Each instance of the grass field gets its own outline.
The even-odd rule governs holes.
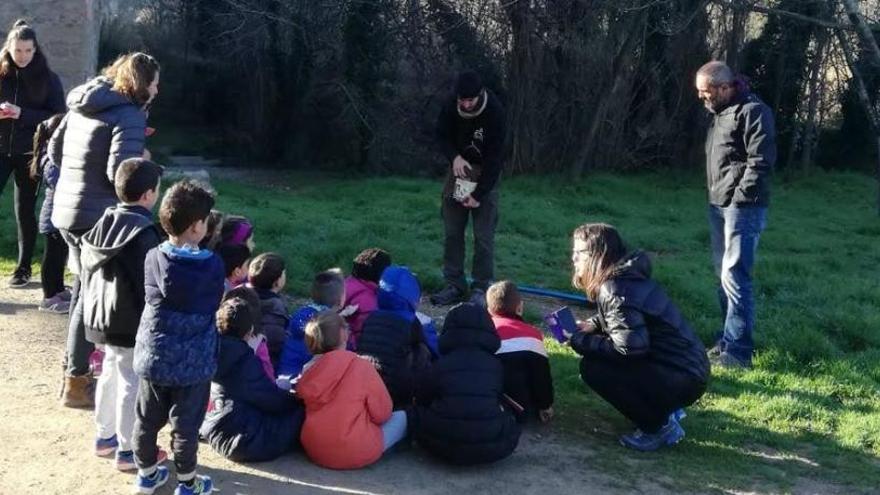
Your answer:
[[[840,484],[846,493],[870,493],[880,484],[880,219],[873,210],[875,185],[868,176],[842,173],[817,173],[808,178],[775,185],[767,232],[762,237],[756,269],[758,352],[753,370],[734,372],[716,370],[708,392],[684,422],[688,441],[662,454],[641,455],[617,448],[615,436],[629,427],[623,419],[584,388],[577,375],[577,358],[569,349],[549,343],[557,392],[558,428],[598,449],[586,462],[620,474],[622,488],[634,477],[654,477],[674,488],[700,492],[717,490],[802,491],[804,482]],[[656,276],[708,344],[720,325],[710,258],[702,172],[690,175],[660,174],[628,176],[592,175],[577,183],[555,177],[519,177],[503,181],[497,244],[497,276],[532,285],[570,290],[570,231],[582,222],[606,221],[618,226],[631,246],[652,252]],[[279,172],[271,181],[217,180],[220,209],[253,218],[258,250],[278,251],[288,262],[288,290],[304,295],[313,272],[333,266],[349,267],[351,258],[362,248],[376,245],[390,250],[396,262],[412,267],[427,290],[441,286],[442,226],[439,215],[439,181],[401,178],[360,178]],[[9,185],[3,195],[0,219],[0,271],[10,273],[16,246]]]

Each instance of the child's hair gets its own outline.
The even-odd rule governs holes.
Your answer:
[[[385,250],[378,248],[369,248],[364,250],[355,257],[352,264],[351,275],[356,278],[373,282],[378,283],[381,277],[382,273],[392,262],[390,254]]]
[[[493,315],[508,316],[516,316],[518,307],[522,301],[521,296],[515,284],[508,280],[497,282],[489,287],[486,293],[486,298],[488,311]]]
[[[141,158],[130,158],[123,161],[117,169],[114,181],[114,185],[117,196],[119,200],[125,203],[136,203],[146,192],[157,189],[160,179],[163,174],[163,168],[152,161]]]
[[[222,212],[212,209],[208,216],[206,223],[207,228],[205,236],[200,244],[200,247],[215,250],[219,242],[219,228],[222,223],[224,216]]]
[[[246,301],[251,312],[254,324],[254,333],[261,333],[260,324],[262,314],[259,297],[255,290],[251,288],[242,285],[226,292],[223,297],[223,301],[235,298],[242,299]]]
[[[311,288],[311,296],[313,301],[319,304],[331,307],[338,305],[342,299],[344,292],[344,278],[342,272],[339,268],[334,268],[319,273],[314,277]]]
[[[220,244],[246,244],[253,234],[253,224],[246,218],[241,216],[231,215],[224,218],[220,230]]]
[[[248,302],[241,298],[235,297],[236,298],[227,299],[222,302],[216,314],[217,326],[218,332],[222,335],[231,335],[241,338],[245,337],[253,328],[254,324],[253,315]]]
[[[63,119],[64,114],[56,114],[51,117],[38,124],[33,137],[33,156],[29,168],[29,174],[32,179],[37,179],[42,176],[43,159],[47,152],[48,142]]]
[[[197,222],[206,219],[210,213],[215,201],[213,194],[203,186],[189,180],[183,180],[171,186],[164,196],[159,211],[159,217],[162,228],[171,236],[179,236]]]
[[[572,279],[572,283],[574,287],[585,291],[588,297],[595,300],[601,286],[613,275],[616,263],[626,255],[627,249],[619,233],[613,226],[603,223],[581,224],[572,234],[573,241],[579,240],[585,242],[585,247],[582,253],[573,253],[583,255],[578,259]]]
[[[248,281],[254,288],[267,290],[272,288],[275,283],[282,275],[285,270],[285,263],[282,257],[274,252],[260,254],[251,261],[248,272]]]
[[[339,348],[343,341],[342,330],[348,326],[343,317],[339,315],[336,311],[328,310],[317,314],[306,324],[305,331],[305,343],[310,353],[314,355],[322,354]]]
[[[216,251],[224,263],[226,275],[227,278],[231,276],[234,270],[242,266],[251,256],[251,250],[245,245],[220,245]]]

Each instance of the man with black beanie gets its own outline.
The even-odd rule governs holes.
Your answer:
[[[504,109],[496,96],[484,86],[478,74],[472,71],[464,71],[458,76],[455,93],[442,108],[437,125],[437,136],[443,153],[451,165],[443,191],[441,209],[445,231],[443,272],[447,287],[431,296],[431,303],[438,305],[452,304],[465,299],[468,287],[464,273],[465,233],[469,217],[473,216],[474,249],[472,271],[471,300],[485,306],[485,292],[494,277],[494,234],[497,223],[498,192],[497,187],[502,168],[502,159],[506,122]]]

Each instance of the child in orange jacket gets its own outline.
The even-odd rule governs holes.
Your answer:
[[[316,464],[333,469],[357,469],[376,462],[386,450],[406,436],[407,424],[405,411],[392,412],[392,401],[384,383],[372,364],[352,352],[345,350],[349,335],[348,328],[343,318],[333,311],[325,311],[318,314],[305,328],[305,341],[314,358],[305,365],[296,387],[296,393],[306,405],[306,417],[301,434],[301,443],[308,457]]]

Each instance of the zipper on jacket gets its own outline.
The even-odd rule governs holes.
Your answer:
[[[11,125],[9,143],[9,147],[7,156],[11,158],[13,154],[13,150],[16,122],[17,119],[9,119],[12,120]],[[15,88],[13,94],[13,104],[18,106],[17,95],[18,97],[20,74],[20,70],[16,69],[16,81]],[[22,117],[19,115],[19,119]]]

